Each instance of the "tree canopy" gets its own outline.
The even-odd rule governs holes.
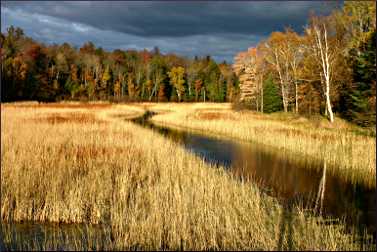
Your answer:
[[[361,125],[367,126],[375,124],[376,108],[376,56],[375,52],[376,44],[376,2],[345,2],[343,7],[335,10],[328,16],[310,16],[304,34],[300,35],[288,27],[282,32],[272,32],[266,40],[262,41],[254,48],[250,48],[245,52],[240,52],[235,58],[233,68],[240,80],[240,97],[247,103],[251,103],[247,107],[266,112],[270,112],[269,102],[281,100],[283,110],[304,114],[320,113],[326,115],[331,122],[335,114]],[[276,87],[271,87],[272,82]]]
[[[207,56],[200,58],[191,59],[173,54],[163,55],[157,47],[150,51],[121,50],[117,49],[111,52],[98,48],[91,42],[84,43],[78,50],[67,43],[60,45],[44,45],[26,36],[21,28],[10,26],[5,34],[1,34],[2,79],[1,94],[2,101],[30,100],[46,101],[71,100],[100,100],[123,101],[189,101],[205,100],[215,102],[231,101],[237,92],[234,77],[230,65],[222,63],[223,72],[219,70],[219,64]],[[234,94],[229,96],[227,92]]]

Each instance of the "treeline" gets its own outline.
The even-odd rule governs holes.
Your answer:
[[[163,55],[157,47],[153,51],[117,50],[108,52],[90,42],[84,44],[81,48],[77,49],[67,43],[48,46],[37,42],[25,35],[21,28],[10,26],[5,34],[1,34],[1,57],[2,61],[1,76],[2,80],[1,93],[2,101],[31,100],[45,101],[74,100],[149,101],[207,101],[218,102],[231,101],[237,96],[237,79],[232,70],[230,65],[225,62],[218,64],[209,56],[198,58],[190,59],[172,54]]]
[[[246,52],[242,52],[236,56],[233,68],[240,80],[241,100],[255,110],[266,112],[271,112],[281,110],[309,114],[325,114],[332,122],[335,114],[361,125],[371,125],[376,123],[376,2],[352,2],[346,1],[341,9],[336,9],[328,16],[319,16],[311,15],[304,33],[300,35],[288,28],[283,32],[273,32],[265,41],[261,41],[255,48],[251,48]]]

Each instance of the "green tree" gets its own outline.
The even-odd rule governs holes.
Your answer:
[[[90,100],[97,98],[106,99],[113,95],[120,98],[128,94],[130,99],[143,101],[147,100],[166,101],[172,98],[181,101],[205,100],[209,98],[213,101],[224,101],[225,97],[229,97],[227,88],[233,89],[233,83],[230,78],[232,70],[226,62],[221,64],[222,72],[219,71],[219,65],[208,56],[201,59],[197,57],[193,60],[173,54],[163,55],[158,48],[150,52],[146,50],[141,51],[131,50],[124,51],[119,49],[109,52],[97,47],[92,42],[87,42],[80,48],[76,48],[66,43],[59,45],[55,44],[49,46],[39,43],[24,35],[22,29],[10,26],[5,34],[1,33],[0,40],[1,45],[0,54],[2,62],[1,77],[2,81],[1,90],[2,99],[8,101],[33,99],[42,100],[51,100],[86,98]],[[197,84],[195,89],[195,80],[203,81]]]
[[[366,126],[372,125],[376,123],[376,31],[373,32],[365,43],[361,44],[357,54],[354,55],[353,64],[353,77],[354,83],[343,91],[343,96],[341,101],[342,105],[342,113],[344,117],[359,124],[359,125]]]
[[[72,80],[71,77],[69,77],[66,82],[64,88],[69,92],[71,100],[72,98],[73,100],[76,96],[76,94],[80,92],[80,86],[77,82]]]
[[[283,105],[281,96],[279,94],[279,90],[276,84],[275,84],[271,75],[269,75],[269,77],[265,80],[263,88],[263,96],[264,108],[264,112],[269,113],[279,111],[283,109]]]

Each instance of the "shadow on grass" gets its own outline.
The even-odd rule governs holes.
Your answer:
[[[293,242],[293,211],[294,201],[292,200],[288,200],[285,204],[281,217],[280,227],[279,232],[280,230],[277,250],[286,250],[290,251],[294,249]]]

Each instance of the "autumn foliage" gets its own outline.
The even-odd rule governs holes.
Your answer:
[[[376,36],[376,5],[372,2],[346,2],[342,8],[334,10],[331,15],[318,17],[311,15],[302,35],[298,34],[289,27],[282,31],[272,32],[266,40],[261,42],[255,47],[239,53],[235,56],[233,68],[239,78],[240,94],[240,99],[256,111],[271,112],[263,108],[271,107],[270,100],[278,105],[280,99],[284,111],[311,115],[316,114],[324,114],[332,123],[335,114],[365,126],[375,124],[376,106],[376,56],[375,52]],[[277,96],[275,91],[271,92],[270,76],[278,91]]]
[[[158,49],[137,51],[131,50],[124,51],[119,49],[108,52],[90,42],[85,43],[81,48],[76,49],[67,43],[60,45],[45,45],[35,41],[25,35],[22,29],[11,26],[7,30],[6,34],[1,34],[2,80],[2,101],[31,100],[45,101],[76,100],[144,101],[193,101],[198,100],[218,102],[230,101],[231,96],[226,93],[236,93],[235,78],[229,64],[225,63],[218,64],[209,56],[201,58],[190,59],[171,54],[164,55]],[[200,90],[194,90],[195,81],[203,81]]]

